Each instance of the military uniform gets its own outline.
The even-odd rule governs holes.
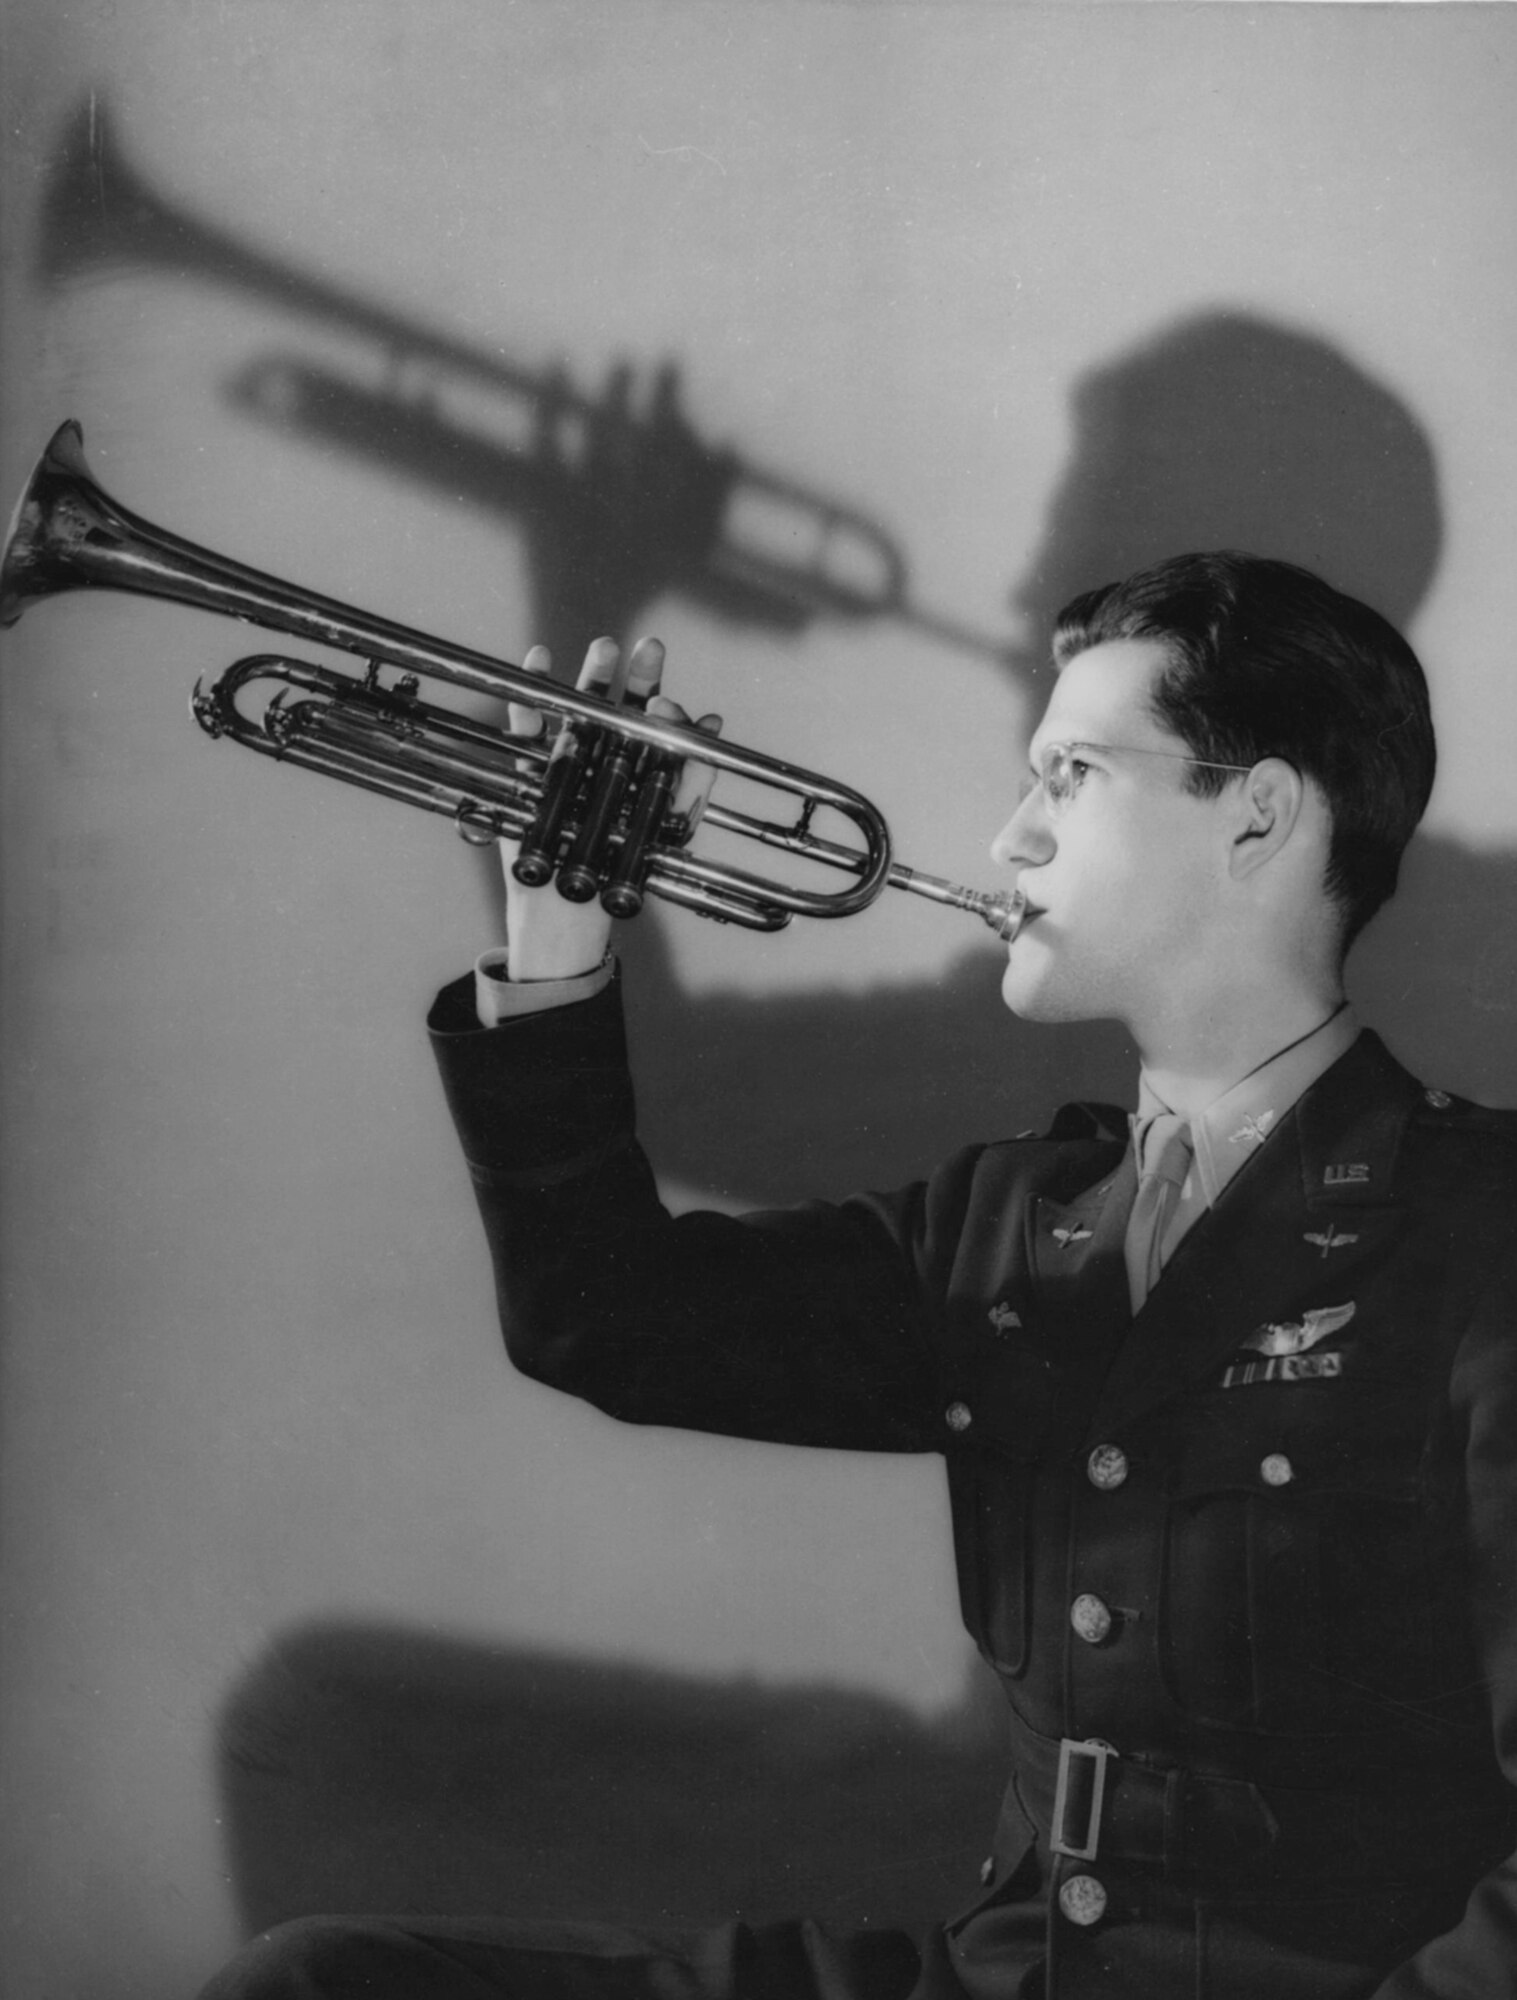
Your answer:
[[[1420,1087],[1367,1033],[1287,1113],[1181,1245],[1135,1318],[1121,1252],[1134,1172],[1124,1119],[1095,1107],[1066,1108],[1046,1138],[973,1147],[905,1192],[741,1217],[665,1215],[636,1144],[616,991],[490,1034],[478,1031],[467,980],[440,996],[433,1038],[490,1239],[508,1345],[518,1367],[621,1418],[815,1446],[942,1452],[948,1465],[963,1616],[1010,1703],[1012,1776],[980,1896],[929,1944],[923,1990],[1064,2000],[1119,1993],[1273,2000],[1517,1994],[1516,1795],[1517,1632],[1517,1120]]]

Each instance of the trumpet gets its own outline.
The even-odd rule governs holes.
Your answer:
[[[634,916],[648,893],[712,919],[762,931],[779,930],[795,915],[843,917],[867,908],[888,885],[973,914],[1009,943],[1025,919],[1022,894],[975,891],[893,861],[888,825],[872,802],[847,785],[681,724],[546,681],[512,664],[343,605],[193,544],[134,515],[109,496],[89,472],[80,425],[70,420],[55,432],[21,497],[0,564],[0,625],[12,625],[32,602],[75,589],[106,588],[187,604],[356,656],[361,674],[267,652],[244,657],[193,691],[191,713],[207,733],[448,818],[472,844],[515,839],[529,878],[556,878],[560,891],[580,901],[597,894],[614,916]],[[847,876],[845,885],[826,890],[713,860],[692,850],[696,815],[675,808],[675,776],[688,759],[789,798],[792,818],[767,817],[708,800],[699,822]],[[422,677],[497,700],[525,704],[553,724],[545,734],[498,727],[418,696]],[[825,811],[844,823],[851,840],[818,834],[812,822]]]

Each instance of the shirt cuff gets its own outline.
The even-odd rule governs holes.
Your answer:
[[[474,969],[476,1011],[481,1027],[492,1028],[533,1014],[593,998],[609,984],[614,970],[614,957],[609,951],[599,967],[585,974],[558,979],[512,982],[509,977],[505,947],[497,947],[479,956]]]

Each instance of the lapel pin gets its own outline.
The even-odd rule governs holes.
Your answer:
[[[993,1330],[1002,1334],[1022,1327],[1021,1315],[1005,1303],[1000,1303],[991,1307],[987,1315]]]
[[[1241,1344],[1242,1348],[1271,1358],[1303,1353],[1347,1324],[1356,1314],[1356,1303],[1351,1301],[1341,1305],[1308,1310],[1299,1323],[1266,1323],[1248,1336]]]
[[[1359,1239],[1357,1233],[1340,1232],[1331,1223],[1325,1232],[1309,1232],[1304,1235],[1304,1240],[1319,1248],[1321,1256],[1325,1259],[1331,1250],[1356,1243]]]

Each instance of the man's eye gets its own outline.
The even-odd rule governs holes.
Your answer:
[[[1068,760],[1066,768],[1070,790],[1078,789],[1093,767],[1084,759],[1072,756]]]

